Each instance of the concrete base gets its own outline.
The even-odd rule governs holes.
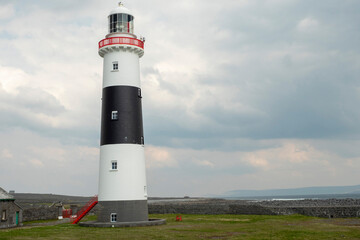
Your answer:
[[[108,222],[98,222],[94,221],[84,222],[80,222],[79,225],[85,227],[134,227],[151,226],[162,225],[166,224],[166,220],[164,219],[150,219],[147,221],[127,222],[112,222],[114,223]]]
[[[99,201],[97,206],[99,210],[98,215],[98,219],[97,217],[98,222],[107,223],[111,223],[111,214],[116,213],[117,215],[116,222],[139,222],[148,220],[148,207],[147,200],[130,200],[126,201]]]

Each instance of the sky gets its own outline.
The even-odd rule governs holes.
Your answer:
[[[360,0],[230,0],[216,1],[194,0],[169,1],[161,0],[128,0],[123,3],[135,15],[135,33],[146,38],[144,55],[140,60],[148,192],[149,196],[199,196],[218,195],[236,189],[271,189],[319,186],[360,185],[360,24]],[[98,54],[98,43],[107,33],[107,16],[118,4],[113,0],[28,0],[0,0],[0,187],[18,192],[47,193],[89,196],[98,193],[99,146],[102,80],[102,59]]]

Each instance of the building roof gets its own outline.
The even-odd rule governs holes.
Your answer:
[[[12,195],[8,194],[5,190],[0,187],[0,200],[13,200],[14,198]]]

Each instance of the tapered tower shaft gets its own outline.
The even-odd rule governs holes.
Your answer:
[[[134,35],[134,17],[121,3],[119,6],[110,13],[108,19],[109,23],[108,27],[109,31],[105,38],[99,42],[99,54],[103,59],[103,80],[101,126],[100,155],[99,182],[99,197],[100,213],[98,217],[98,222],[123,222],[148,221],[146,174],[145,170],[144,141],[142,114],[139,59],[144,53],[144,43]]]

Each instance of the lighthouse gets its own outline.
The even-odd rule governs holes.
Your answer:
[[[142,94],[140,82],[140,71],[139,60],[144,54],[144,39],[138,39],[134,32],[134,15],[120,3],[108,16],[108,33],[104,39],[100,41],[98,53],[103,59],[103,74],[102,97],[101,124],[100,153],[99,180],[99,187],[98,198],[100,207],[98,222],[115,224],[116,223],[148,221],[147,190],[144,150],[144,140],[142,110]]]

